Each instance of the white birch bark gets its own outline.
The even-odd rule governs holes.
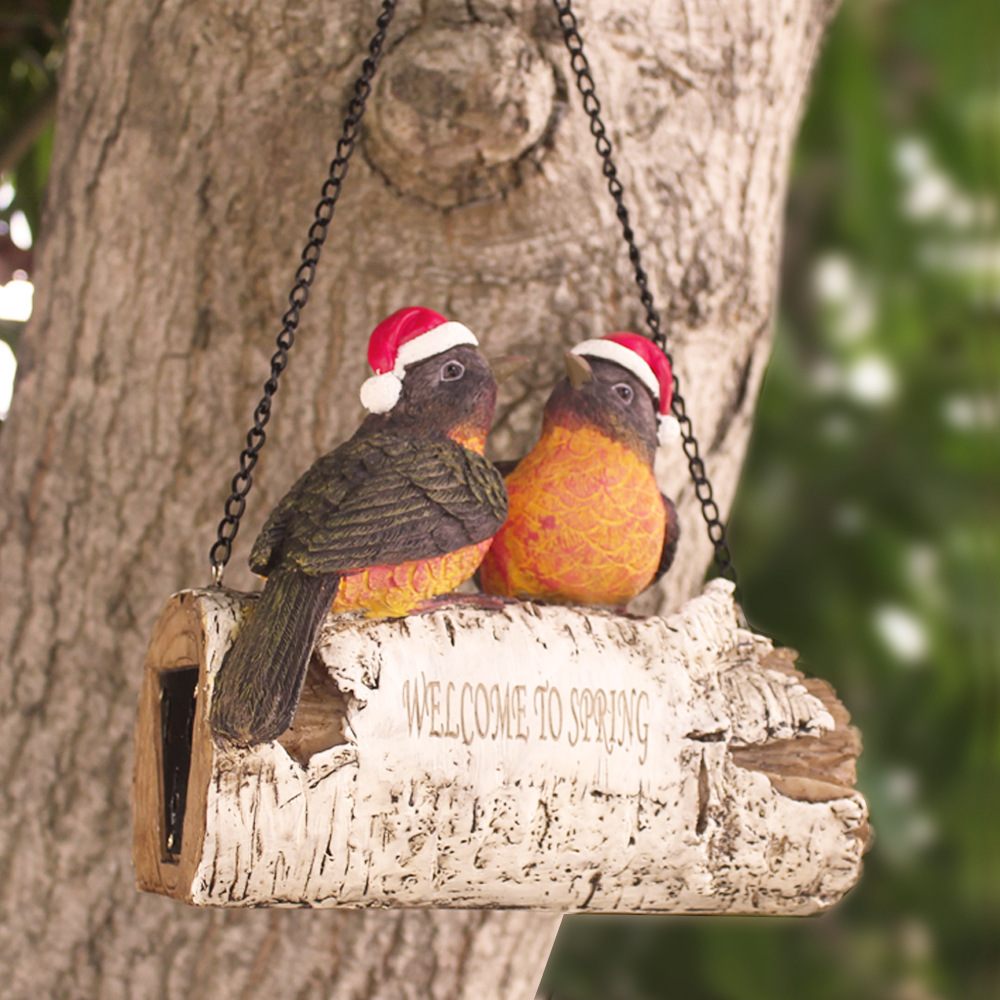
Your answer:
[[[14,405],[0,437],[0,633],[5,639],[0,685],[0,942],[7,995],[62,998],[399,997],[523,997],[533,988],[555,929],[554,918],[520,913],[199,912],[135,891],[129,857],[128,795],[133,725],[144,649],[165,594],[207,581],[206,554],[270,353],[296,261],[376,11],[373,2],[79,0],[73,11],[33,321],[24,335]],[[538,364],[502,402],[498,452],[512,455],[527,445],[565,345],[610,329],[642,326],[626,258],[576,97],[565,107],[567,62],[547,2],[429,0],[403,7],[389,39],[400,55],[457,27],[498,42],[496,60],[472,64],[448,87],[420,75],[394,96],[416,107],[404,147],[417,159],[434,153],[425,118],[455,120],[466,92],[481,94],[481,135],[462,132],[493,172],[462,182],[479,200],[446,209],[419,194],[373,141],[352,166],[277,409],[227,583],[248,589],[245,553],[265,514],[300,471],[356,425],[366,335],[377,320],[405,303],[430,305],[476,329],[489,351],[527,350]],[[731,499],[767,354],[788,161],[810,68],[832,2],[791,0],[580,1],[581,22],[653,287],[670,325],[677,366],[723,511]],[[679,452],[663,476],[681,509],[681,556],[654,602],[672,610],[694,593],[710,555]],[[535,113],[502,118],[526,46],[535,62],[532,106],[546,99],[542,69],[552,73],[551,109],[541,141],[513,165],[502,159],[535,135]],[[372,128],[398,137],[400,126],[372,118]]]
[[[218,669],[249,609],[246,596],[223,590],[188,591],[171,601],[154,633],[141,702],[134,797],[134,855],[139,885],[203,906],[514,907],[555,911],[804,914],[826,910],[856,882],[868,833],[866,803],[853,788],[858,739],[839,703],[823,688],[810,693],[785,651],[740,625],[730,582],[715,581],[673,616],[636,619],[596,611],[515,603],[488,609],[465,603],[391,622],[331,615],[318,644],[312,684],[289,734],[249,749],[214,742],[207,724]],[[181,848],[164,861],[160,691],[163,674],[191,662],[200,665],[191,774]]]

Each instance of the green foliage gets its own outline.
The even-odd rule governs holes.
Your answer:
[[[1000,712],[1000,226],[1000,5],[991,0],[847,0],[829,34],[796,155],[778,332],[730,531],[751,624],[801,652],[803,669],[832,681],[865,736],[858,783],[870,802],[876,837],[861,884],[831,914],[808,920],[705,918],[575,918],[566,922],[546,977],[547,989],[566,1000],[842,1000],[984,1000],[1000,996]]]
[[[14,201],[0,213],[0,218],[9,223],[11,214],[19,210],[25,213],[33,232],[37,233],[40,220],[41,205],[51,154],[56,88],[56,74],[62,59],[64,44],[63,32],[70,0],[22,0],[0,4],[0,172],[15,188]]]
[[[22,272],[31,275],[34,259],[33,251],[11,232],[12,225],[26,220],[32,234],[39,233],[43,198],[51,157],[57,86],[56,75],[64,51],[64,29],[70,0],[0,0],[0,189],[0,286]],[[0,319],[0,337],[16,354],[22,323]],[[0,397],[5,407],[9,385],[7,367],[3,367]]]

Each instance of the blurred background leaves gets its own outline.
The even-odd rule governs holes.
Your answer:
[[[0,0],[0,422],[6,416],[12,389],[18,335],[31,310],[33,255],[33,234],[38,231],[43,196],[49,168],[57,93],[57,73],[64,51],[64,30],[70,0]]]
[[[5,284],[15,268],[8,265],[11,217],[20,212],[32,231],[37,231],[45,183],[48,175],[57,92],[56,76],[64,52],[64,28],[70,0],[0,0],[0,173],[9,186],[9,192],[0,198],[0,219],[6,224],[0,246],[0,284]]]
[[[845,0],[826,41],[800,137],[789,197],[784,271],[775,352],[767,374],[730,534],[750,620],[756,628],[801,651],[803,669],[832,681],[865,736],[859,784],[869,800],[877,836],[861,883],[831,914],[811,919],[574,918],[567,920],[546,974],[546,990],[565,1000],[991,1000],[1000,997],[1000,619],[1000,7],[998,0]],[[56,79],[69,0],[0,1],[0,284],[29,278],[50,151]],[[0,321],[0,338],[15,348],[19,322]]]
[[[801,651],[801,667],[832,682],[865,737],[858,784],[869,800],[876,837],[860,884],[833,912],[818,918],[572,918],[565,921],[542,991],[569,1000],[994,1000],[1000,995],[1000,256],[1000,2],[989,0],[845,0],[823,49],[798,145],[790,194],[776,349],[768,370],[730,531],[749,619],[756,628]]]

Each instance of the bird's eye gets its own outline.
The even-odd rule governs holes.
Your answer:
[[[614,390],[625,403],[629,404],[632,402],[634,394],[632,387],[625,383],[618,383],[613,386]]]
[[[441,381],[455,381],[461,379],[465,373],[465,366],[456,360],[451,360],[444,363],[441,369],[440,376]]]

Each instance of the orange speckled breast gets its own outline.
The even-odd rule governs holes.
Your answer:
[[[491,539],[486,540],[431,559],[407,562],[392,566],[373,566],[343,578],[332,606],[333,613],[364,610],[368,617],[402,617],[408,614],[422,601],[451,591],[473,575],[490,545]]]
[[[555,426],[547,428],[538,444],[519,464],[507,480],[510,504],[508,518],[483,561],[480,578],[485,591],[501,595],[614,606],[624,605],[650,583],[659,564],[665,533],[665,512],[662,499],[651,470],[634,451],[586,426],[573,429]]]

